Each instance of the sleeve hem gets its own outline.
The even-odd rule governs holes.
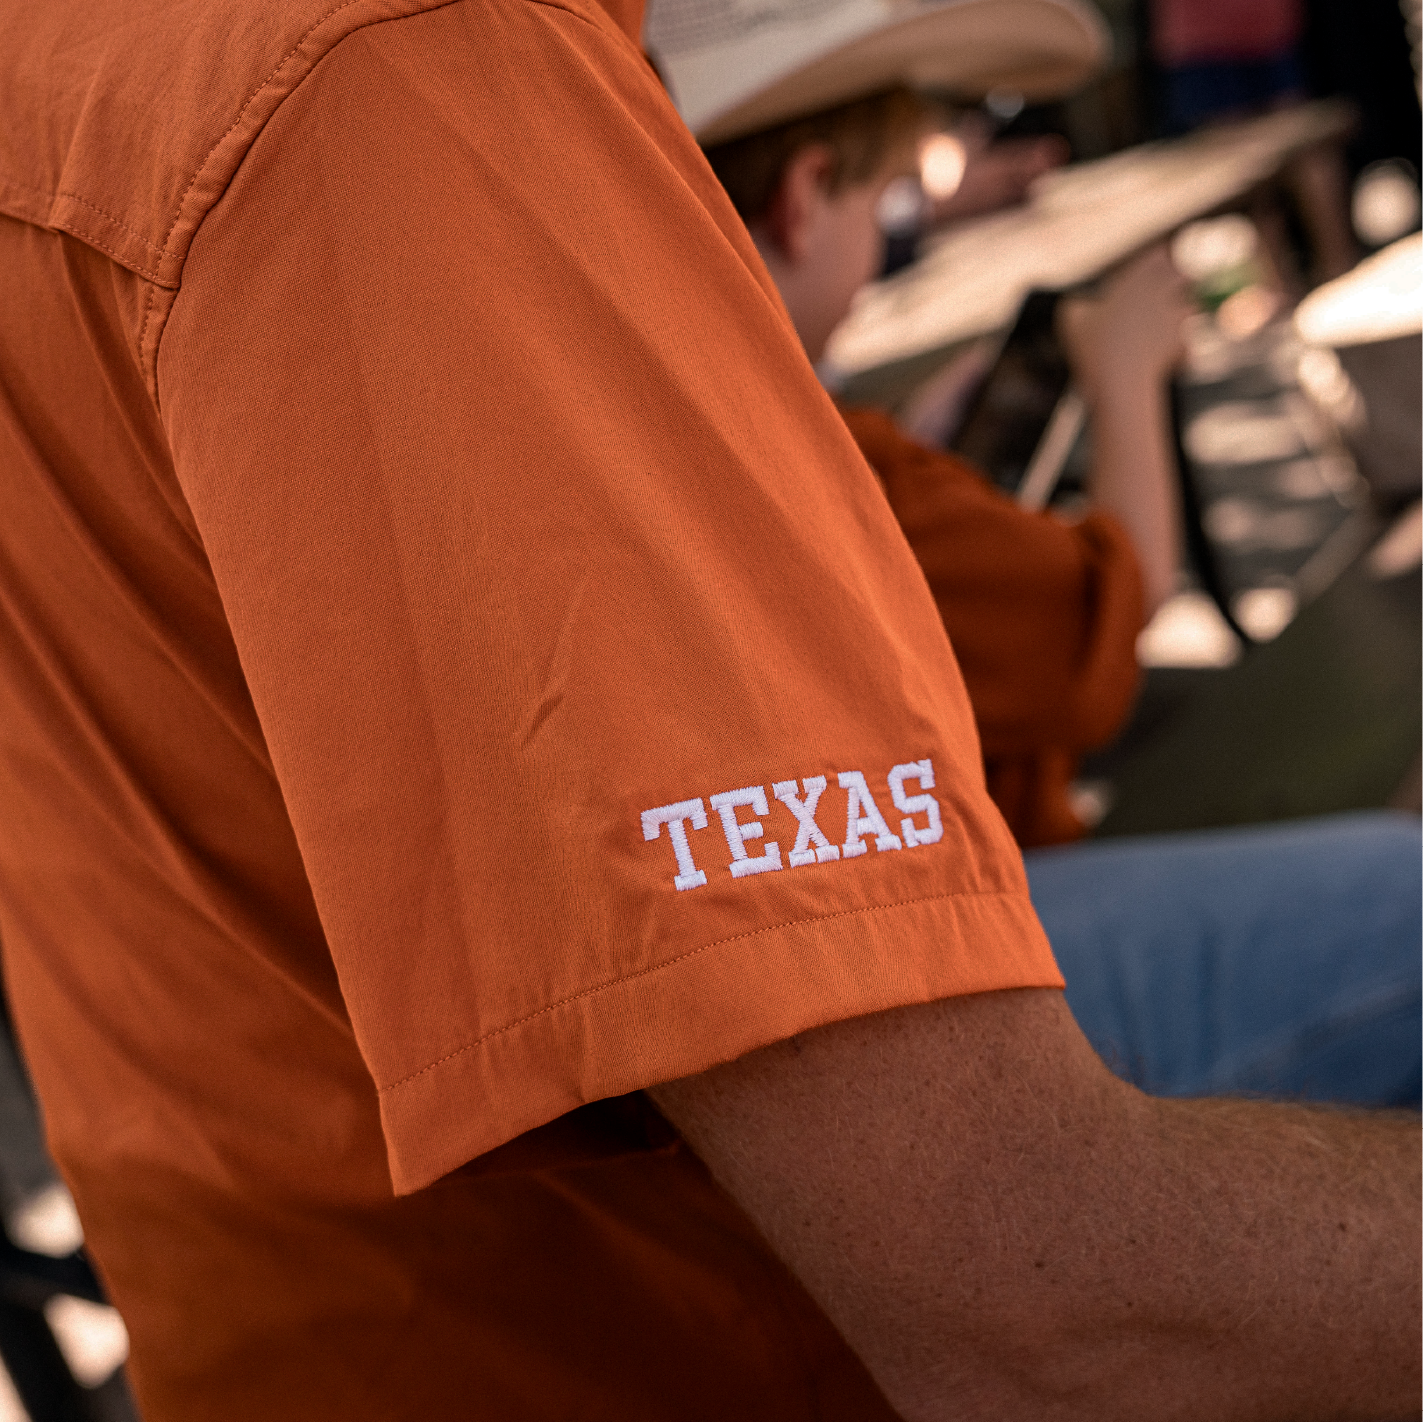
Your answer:
[[[1022,893],[949,894],[846,910],[733,935],[550,1004],[380,1089],[381,1114],[396,1194],[414,1192],[494,1147],[586,1103],[692,1074],[820,1025],[912,1004],[997,989],[1062,986],[1062,980],[1028,898]]]

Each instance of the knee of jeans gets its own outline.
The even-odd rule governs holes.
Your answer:
[[[1402,810],[1380,810],[1358,817],[1352,828],[1356,851],[1365,851],[1370,865],[1381,869],[1385,866],[1407,872],[1412,871],[1413,878],[1398,888],[1408,888],[1415,884],[1419,893],[1423,897],[1423,815],[1414,815]]]
[[[1376,843],[1389,851],[1417,855],[1423,848],[1423,823],[1418,816],[1407,810],[1379,809],[1371,811],[1359,812],[1340,818],[1362,838]]]

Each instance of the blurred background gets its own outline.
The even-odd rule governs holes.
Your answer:
[[[880,205],[886,264],[833,339],[821,375],[847,402],[883,405],[922,440],[962,451],[1025,504],[1073,509],[1090,456],[1091,431],[1074,399],[1051,317],[1058,293],[1086,287],[1141,245],[1164,236],[1197,298],[1172,401],[1190,572],[1139,639],[1143,692],[1124,734],[1084,763],[1073,806],[1100,836],[1240,824],[1386,804],[1419,810],[1420,666],[1420,330],[1423,326],[1423,251],[1420,224],[1419,2],[1410,0],[1096,0],[1115,40],[1111,67],[1069,101],[1033,107],[1007,91],[968,107],[942,95],[940,124],[920,145],[917,176],[896,181]],[[3,1014],[0,1018],[0,1419],[135,1417],[123,1370],[127,1337],[87,1261],[77,1212],[44,1153],[39,1116]]]
[[[1084,289],[1141,246],[1164,237],[1197,299],[1172,397],[1189,573],[1137,644],[1146,677],[1134,717],[1116,742],[1085,761],[1073,805],[1099,836],[1242,824],[1380,805],[1419,808],[1420,336],[1423,276],[1420,206],[1419,15],[1414,0],[1097,0],[1115,41],[1107,72],[1067,101],[1035,106],[1002,92],[968,108],[943,95],[938,130],[920,144],[918,175],[895,182],[880,205],[886,265],[832,339],[820,374],[841,400],[884,407],[917,439],[960,452],[1028,506],[1074,510],[1090,463],[1091,436],[1052,325],[1057,295]]]

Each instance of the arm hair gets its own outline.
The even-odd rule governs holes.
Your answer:
[[[1419,1139],[1416,1119],[1242,1101],[1150,1099],[1111,1076],[1084,1039],[1059,993],[1036,989],[959,998],[828,1026],[696,1077],[654,1088],[653,1095],[832,1318],[906,1418],[1348,1418],[1419,1416]]]

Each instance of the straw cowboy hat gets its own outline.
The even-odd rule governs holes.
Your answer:
[[[643,38],[686,122],[702,143],[718,143],[900,83],[978,98],[994,88],[1015,91],[1030,100],[1058,97],[1078,86],[1105,63],[1111,48],[1105,22],[1085,0],[651,0]]]

